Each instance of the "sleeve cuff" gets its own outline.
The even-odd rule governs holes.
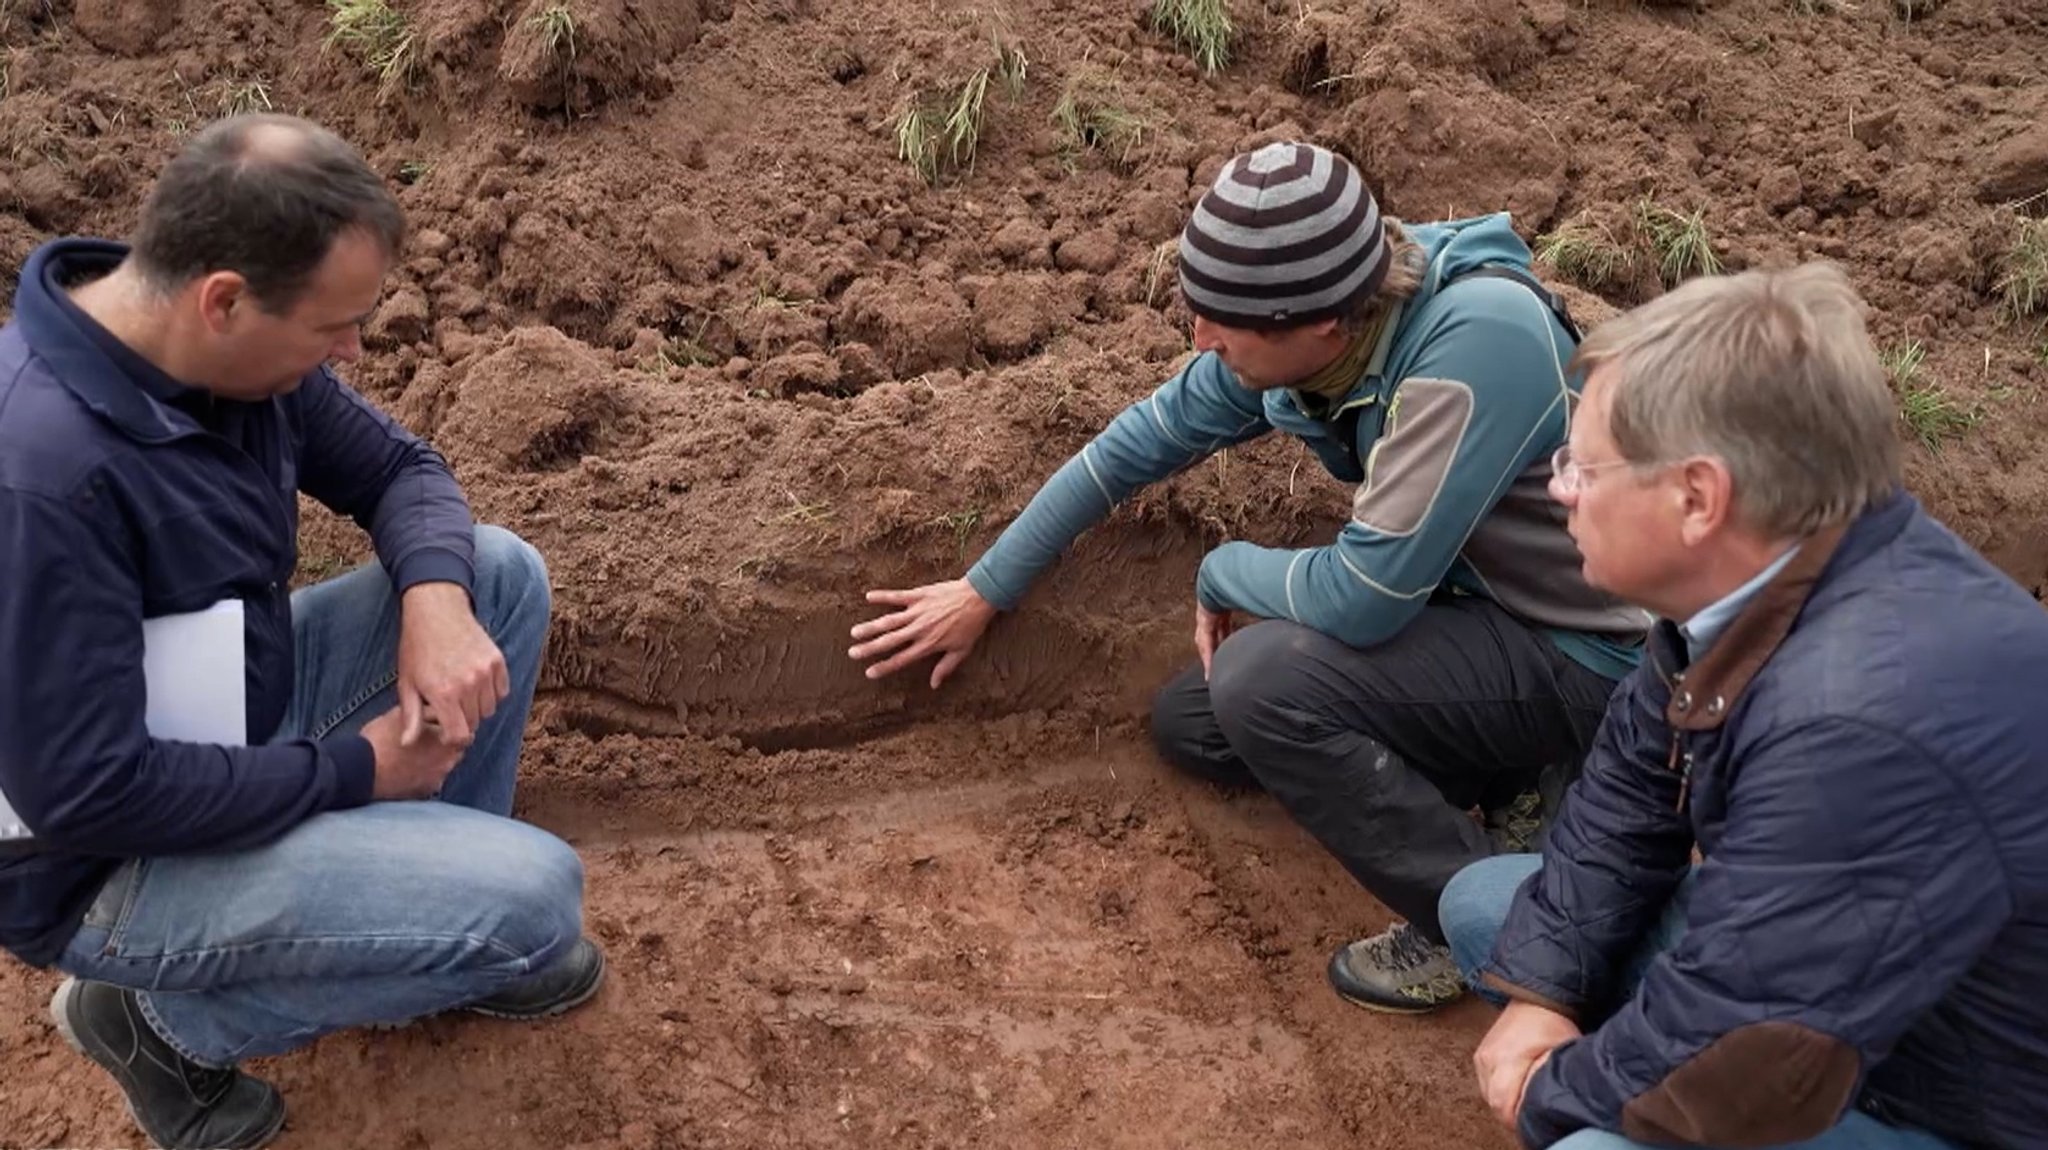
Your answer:
[[[1015,600],[993,584],[982,563],[977,562],[965,575],[965,579],[982,598],[1000,611],[1011,611],[1015,605]]]
[[[335,800],[332,809],[347,809],[362,806],[372,802],[375,780],[375,760],[373,747],[361,734],[352,733],[327,737],[321,743],[321,748],[334,763],[337,783]]]
[[[443,582],[454,583],[473,593],[473,567],[468,560],[453,551],[439,548],[426,548],[413,553],[400,562],[392,572],[394,590],[401,595],[412,586],[429,582]]]

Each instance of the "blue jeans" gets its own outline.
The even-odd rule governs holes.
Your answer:
[[[110,877],[57,965],[69,975],[138,989],[142,1013],[164,1040],[191,1060],[214,1067],[295,1049],[326,1033],[365,1024],[402,1022],[483,998],[565,954],[581,934],[583,870],[575,851],[550,834],[510,818],[519,756],[549,623],[551,596],[545,564],[534,549],[508,531],[483,525],[476,529],[475,612],[506,658],[511,689],[446,781],[438,801],[382,802],[312,817],[269,844],[251,850],[133,860]],[[399,604],[385,571],[374,563],[293,594],[297,687],[278,739],[356,730],[394,705]]]
[[[1541,868],[1540,854],[1514,854],[1494,857],[1468,866],[1454,877],[1441,896],[1439,912],[1449,947],[1468,984],[1477,986],[1476,971],[1489,957],[1521,883]],[[1831,1129],[1813,1139],[1788,1146],[1782,1150],[1954,1150],[1948,1143],[1923,1131],[1889,1126],[1859,1111],[1852,1111]],[[1654,956],[1673,945],[1685,929],[1685,905],[1691,889],[1690,876],[1679,887],[1671,903],[1624,971],[1625,984],[1632,992]],[[1583,1130],[1556,1143],[1556,1150],[1651,1150],[1641,1144],[1605,1131]],[[1496,992],[1479,988],[1478,993],[1499,1006],[1506,1000]]]

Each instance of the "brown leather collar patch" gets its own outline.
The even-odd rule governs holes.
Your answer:
[[[1701,658],[1678,675],[1667,708],[1666,720],[1676,729],[1698,731],[1719,728],[1737,698],[1780,646],[1821,573],[1836,551],[1847,529],[1846,524],[1820,531],[1804,541],[1798,554],[1759,590]]]

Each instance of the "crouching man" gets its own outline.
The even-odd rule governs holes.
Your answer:
[[[1474,1058],[1484,1098],[1529,1149],[1617,1150],[1636,1145],[1891,1150],[2038,1145],[2048,1118],[2048,722],[2048,613],[1902,491],[1893,402],[1854,290],[1831,265],[1697,280],[1593,332],[1577,354],[1586,400],[1553,481],[1591,581],[1657,614],[1644,666],[1620,687],[1543,853],[1475,862],[1447,886],[1439,908],[1449,942],[1467,975],[1505,1008]]]
[[[351,360],[404,230],[398,204],[348,144],[303,120],[257,115],[221,121],[200,134],[167,166],[143,211],[134,245],[72,238],[45,244],[22,269],[13,318],[0,335],[0,791],[29,835],[0,845],[0,944],[25,963],[68,973],[51,1006],[59,1033],[116,1079],[139,1126],[163,1148],[261,1146],[281,1129],[285,1107],[275,1088],[236,1069],[238,1061],[297,1048],[330,1031],[459,1008],[518,1020],[554,1015],[591,997],[604,975],[603,956],[582,934],[582,864],[561,840],[510,818],[518,756],[550,616],[548,574],[535,550],[505,530],[478,526],[443,459],[366,402],[324,365]],[[153,737],[146,719],[145,621],[203,610],[225,599],[241,603],[247,736],[206,743]],[[292,594],[301,491],[366,527],[380,562]]]

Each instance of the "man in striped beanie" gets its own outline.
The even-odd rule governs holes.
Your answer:
[[[1195,580],[1196,662],[1159,693],[1152,720],[1155,740],[1168,761],[1207,780],[1263,788],[1403,922],[1336,951],[1330,981],[1349,1000],[1378,1009],[1419,1013],[1452,1001],[1466,990],[1437,923],[1438,894],[1460,868],[1501,851],[1527,851],[1585,753],[1616,681],[1636,665],[1649,617],[1585,583],[1579,554],[1546,490],[1579,386],[1565,372],[1579,334],[1562,306],[1529,272],[1530,253],[1504,213],[1409,227],[1384,217],[1358,168],[1326,147],[1283,141],[1229,159],[1199,203],[1180,240],[1180,275],[1198,356],[1069,459],[961,580],[868,594],[895,611],[854,627],[853,659],[878,657],[871,679],[936,654],[935,688],[961,663],[997,612],[1015,607],[1035,578],[1123,498],[1220,450],[1276,429],[1300,439],[1336,479],[1356,486],[1351,515],[1324,545],[1295,549],[1229,541],[1206,555]],[[1236,614],[1263,620],[1236,631]]]

